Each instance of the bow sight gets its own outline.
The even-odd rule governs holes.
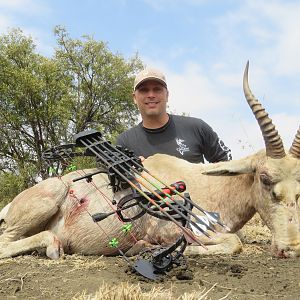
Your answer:
[[[87,174],[73,180],[74,181],[85,179],[90,183],[94,175],[101,173],[106,173],[109,179],[113,192],[130,188],[132,193],[120,199],[116,205],[116,209],[110,212],[100,212],[92,215],[93,221],[98,223],[111,215],[116,214],[122,222],[128,224],[123,226],[124,230],[129,231],[132,226],[130,222],[141,217],[146,213],[157,218],[174,222],[182,231],[182,235],[177,239],[175,243],[167,247],[161,246],[141,252],[133,265],[119,248],[117,238],[113,238],[110,243],[111,247],[117,248],[119,252],[138,273],[150,279],[156,279],[174,266],[185,263],[185,259],[183,253],[188,244],[194,242],[201,246],[205,247],[192,232],[191,228],[195,229],[199,232],[209,237],[208,230],[214,231],[214,225],[218,224],[225,227],[219,220],[219,214],[205,211],[191,200],[188,193],[182,194],[186,189],[185,183],[181,181],[170,184],[166,184],[143,167],[141,160],[132,151],[118,146],[114,146],[103,138],[100,132],[94,130],[90,130],[79,133],[74,136],[75,144],[69,144],[55,147],[43,153],[43,159],[49,162],[58,161],[62,161],[77,156],[94,156],[101,167],[95,172]],[[123,212],[133,207],[139,207],[138,212],[133,216],[127,217]],[[204,216],[200,217],[193,212],[193,208],[198,209]],[[150,180],[149,177],[156,181]]]

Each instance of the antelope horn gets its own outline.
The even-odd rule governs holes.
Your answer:
[[[289,151],[290,154],[296,158],[300,159],[300,126],[297,132],[291,147]]]
[[[266,154],[269,157],[277,159],[285,157],[285,153],[282,141],[276,129],[268,115],[268,114],[259,102],[252,93],[249,87],[248,78],[249,61],[248,60],[244,73],[243,84],[244,94],[247,101],[258,122],[265,142]]]

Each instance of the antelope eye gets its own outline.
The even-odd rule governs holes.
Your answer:
[[[270,177],[266,174],[261,174],[260,177],[261,182],[265,185],[268,186],[272,185],[273,183]]]

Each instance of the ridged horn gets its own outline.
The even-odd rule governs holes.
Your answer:
[[[248,78],[249,61],[248,61],[244,72],[243,83],[244,94],[247,101],[251,109],[257,120],[261,130],[264,139],[266,151],[266,156],[277,159],[285,157],[285,152],[282,141],[276,129],[268,115],[268,114],[259,102],[252,93],[249,87]]]
[[[289,150],[289,153],[296,158],[300,159],[300,126],[297,132],[291,147]]]

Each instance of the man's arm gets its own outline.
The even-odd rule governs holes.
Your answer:
[[[204,152],[204,156],[207,161],[212,163],[222,161],[227,161],[232,159],[231,151],[218,136],[209,125],[206,124],[206,126],[204,126],[204,146],[203,148]]]

